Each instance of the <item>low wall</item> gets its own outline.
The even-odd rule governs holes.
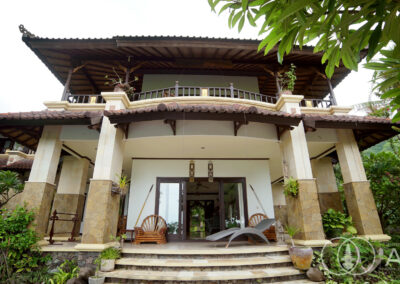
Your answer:
[[[50,271],[57,271],[57,267],[58,267],[66,260],[75,260],[78,266],[82,268],[83,267],[90,267],[95,269],[96,267],[95,263],[94,262],[100,253],[100,252],[60,252],[54,251],[52,252],[43,252],[44,255],[51,255],[52,259],[47,265]]]

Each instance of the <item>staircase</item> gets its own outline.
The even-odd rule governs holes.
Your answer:
[[[116,270],[104,274],[107,283],[214,283],[222,284],[229,283],[293,283],[314,283],[307,280],[304,272],[295,269],[292,264],[286,246],[261,246],[224,248],[220,247],[211,247],[207,249],[162,249],[161,245],[159,250],[136,247],[124,248],[122,252],[122,258],[116,261]]]

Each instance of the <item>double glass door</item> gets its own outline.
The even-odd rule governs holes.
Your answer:
[[[247,218],[247,204],[245,190],[245,182],[244,178],[235,179],[221,178],[214,178],[214,182],[208,182],[207,179],[198,179],[194,182],[188,182],[188,180],[183,178],[158,178],[157,183],[156,206],[156,213],[166,220],[168,228],[168,240],[200,240],[209,235],[228,228],[245,226]]]

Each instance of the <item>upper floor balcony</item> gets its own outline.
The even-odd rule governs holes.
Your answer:
[[[60,100],[64,103],[90,109],[101,108],[100,104],[104,102],[101,93],[113,91],[113,87],[107,84],[107,76],[117,76],[120,82],[130,82],[136,92],[128,97],[132,106],[154,101],[194,101],[194,97],[201,101],[247,104],[273,109],[272,105],[277,103],[281,87],[278,78],[288,70],[293,63],[296,67],[296,81],[293,93],[305,97],[300,104],[304,108],[321,110],[336,105],[333,88],[351,72],[341,65],[336,68],[332,78],[327,78],[324,73],[325,65],[321,64],[322,54],[313,52],[313,46],[294,47],[290,54],[284,56],[283,64],[277,63],[277,49],[273,49],[268,55],[257,51],[259,40],[226,39],[220,38],[134,36],[118,36],[110,38],[92,39],[68,39],[37,37],[22,27],[23,40],[27,45],[42,61],[65,87]]]

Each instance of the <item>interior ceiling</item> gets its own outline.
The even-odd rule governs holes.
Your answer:
[[[294,93],[303,95],[309,98],[322,98],[330,91],[326,79],[322,76],[325,67],[321,63],[321,53],[316,54],[312,52],[313,48],[305,46],[302,50],[296,47],[290,54],[284,57],[283,66],[277,62],[277,52],[276,48],[266,56],[257,52],[258,40],[218,39],[183,37],[116,37],[108,39],[52,39],[24,36],[23,40],[49,68],[62,84],[66,82],[69,71],[73,66],[74,70],[69,91],[76,94],[91,94],[111,90],[110,86],[104,85],[107,81],[105,75],[113,76],[115,71],[121,78],[125,78],[126,66],[132,73],[131,78],[135,75],[140,79],[133,84],[137,92],[141,91],[142,82],[144,74],[189,74],[254,76],[258,78],[260,93],[272,96],[276,96],[276,80],[273,72],[285,72],[292,62],[297,66],[297,78]],[[350,71],[343,66],[338,66],[331,80],[333,86],[337,85]]]
[[[123,172],[130,177],[132,164],[132,158],[215,158],[238,158],[242,159],[261,158],[269,158],[271,182],[282,176],[281,157],[279,143],[264,139],[240,137],[218,136],[167,136],[165,137],[151,137],[130,139],[126,140],[123,164]],[[63,143],[80,154],[89,157],[94,163],[95,161],[97,146],[97,141],[68,141]],[[319,155],[332,147],[333,143],[310,142],[308,146],[310,157],[314,157]]]

